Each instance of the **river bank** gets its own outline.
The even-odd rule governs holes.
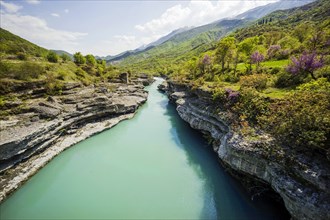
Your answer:
[[[95,134],[112,127],[119,123],[120,121],[132,118],[138,108],[147,100],[148,92],[144,90],[144,86],[152,82],[147,79],[140,79],[133,83],[128,84],[118,83],[106,83],[95,85],[86,86],[76,83],[68,83],[63,87],[63,91],[61,95],[53,96],[46,96],[43,88],[39,86],[24,86],[18,90],[16,89],[9,94],[16,101],[10,106],[4,106],[8,108],[17,108],[17,105],[22,106],[19,113],[3,117],[0,122],[1,126],[0,151],[0,202],[4,201],[5,198],[18,188],[54,157],[69,147]]]
[[[253,200],[237,181],[228,174],[218,161],[210,146],[200,133],[179,117],[174,104],[168,101],[167,96],[157,91],[157,86],[162,80],[156,78],[156,82],[148,87],[148,101],[140,108],[132,119],[125,121],[110,129],[78,143],[56,157],[0,205],[0,219],[7,219],[284,219],[289,219],[288,214],[284,208],[266,197],[257,197]]]
[[[296,152],[282,146],[278,146],[277,142],[270,136],[261,132],[256,140],[243,135],[231,126],[230,117],[230,113],[226,111],[222,111],[214,102],[212,98],[212,94],[197,88],[193,88],[188,85],[169,81],[158,88],[166,92],[171,100],[177,105],[177,111],[182,119],[186,121],[194,128],[207,135],[213,144],[213,148],[221,162],[236,174],[240,175],[241,180],[248,179],[253,179],[257,187],[261,182],[263,186],[257,193],[267,192],[270,189],[280,195],[287,209],[294,219],[329,219],[330,200],[329,181],[329,168],[326,161],[311,158],[303,153]]]

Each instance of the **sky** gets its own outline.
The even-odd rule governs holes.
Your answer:
[[[130,0],[92,0],[0,0],[0,23],[1,27],[40,46],[50,49],[64,50],[72,53],[79,52],[101,56],[115,55],[127,50],[131,50],[152,42],[178,28],[185,27],[199,26],[224,18],[234,16],[255,7],[271,3],[278,0],[188,0],[184,1],[164,0],[160,1],[154,0],[136,1]]]

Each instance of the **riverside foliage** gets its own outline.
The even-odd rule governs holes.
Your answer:
[[[134,66],[133,62],[126,65],[133,71],[139,71],[144,67],[143,71],[155,71],[159,74],[166,75],[172,80],[187,84],[191,84],[193,88],[198,87],[213,92],[213,97],[217,101],[219,108],[224,108],[232,112],[236,122],[239,126],[246,125],[267,131],[277,138],[282,144],[298,150],[306,150],[313,153],[321,153],[330,157],[330,104],[330,20],[329,16],[330,2],[326,0],[319,0],[306,6],[272,13],[252,23],[244,28],[239,29],[224,36],[217,42],[206,44],[201,44],[199,52],[194,49],[184,51],[178,56],[150,56],[144,61],[137,61],[141,66]],[[135,61],[131,57],[129,61]],[[147,61],[149,65],[142,63]]]

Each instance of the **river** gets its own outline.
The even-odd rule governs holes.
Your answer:
[[[157,91],[157,86],[162,79],[157,79],[155,83],[148,87],[149,95],[147,103],[143,105],[133,119],[122,122],[113,128],[103,132],[77,144],[56,157],[3,203],[0,207],[0,219],[140,219],[288,219],[287,213],[283,208],[264,198],[257,198],[253,201],[237,181],[227,174],[208,144],[204,140],[200,133],[190,128],[178,115],[173,104],[168,103],[167,96]]]

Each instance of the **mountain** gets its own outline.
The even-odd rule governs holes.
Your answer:
[[[281,1],[273,3],[268,4],[264,6],[260,6],[252,9],[237,16],[234,17],[237,19],[257,19],[263,17],[268,14],[275,11],[279,10],[283,10],[301,6],[312,2],[316,0],[281,0]]]
[[[156,41],[149,44],[143,48],[143,49],[147,48],[151,46],[156,46],[161,44],[172,38],[174,36],[183,32],[190,30],[192,28],[186,27],[182,28],[180,28],[173,31],[167,35],[166,35],[162,37]]]
[[[148,45],[143,49],[138,49],[131,51],[126,51],[118,55],[114,56],[107,60],[107,62],[121,61],[126,58],[133,56],[137,56],[144,53],[154,53],[154,48],[157,47],[166,48],[166,50],[171,49],[171,48],[175,50],[181,46],[178,44],[184,43],[189,40],[192,44],[186,46],[191,46],[191,49],[195,49],[199,45],[202,43],[206,43],[211,42],[218,39],[229,31],[246,24],[248,20],[242,19],[235,19],[229,20],[225,19],[213,23],[201,26],[194,28],[185,28],[176,30],[154,42]],[[145,55],[140,58],[144,59]],[[186,51],[190,48],[185,48]],[[169,50],[168,53],[172,53]]]
[[[16,35],[15,35],[4,29],[0,28],[0,43],[1,41],[0,48],[0,53],[14,54],[21,53],[29,54],[35,56],[42,56],[48,53],[48,50],[32,43]]]
[[[242,19],[238,20],[234,19],[232,20],[223,20],[195,28],[190,29],[174,35],[166,41],[156,46],[152,46],[134,54],[127,54],[130,52],[125,53],[125,58],[120,60],[117,65],[134,69],[138,68],[141,69],[147,69],[155,71],[168,64],[168,63],[172,63],[176,64],[189,59],[214,46],[210,43],[217,40],[231,31],[247,24],[248,20]],[[108,62],[113,62],[113,59]]]
[[[139,66],[143,68],[152,68],[154,71],[158,65],[158,67],[163,65],[160,59],[167,60],[163,63],[173,62],[171,63],[176,63],[187,59],[197,55],[206,50],[213,47],[212,43],[229,33],[238,28],[244,27],[254,20],[276,10],[290,8],[300,6],[313,1],[311,0],[305,0],[299,1],[296,0],[292,1],[282,1],[261,6],[230,19],[222,19],[203,26],[192,28],[187,28],[187,30],[181,29],[176,30],[154,42],[148,45],[143,49],[140,48],[133,51],[126,51],[106,61],[109,63],[116,63],[121,66],[132,68]]]
[[[109,56],[102,58],[106,60],[108,61],[106,62],[114,62],[119,61],[129,56],[140,54],[140,53],[145,52],[151,49],[155,46],[157,46],[163,43],[171,38],[177,34],[181,33],[189,29],[188,27],[184,27],[186,28],[181,28],[173,31],[167,35],[166,35],[155,41],[147,45],[145,45],[134,50],[125,51],[117,55],[113,56]]]

